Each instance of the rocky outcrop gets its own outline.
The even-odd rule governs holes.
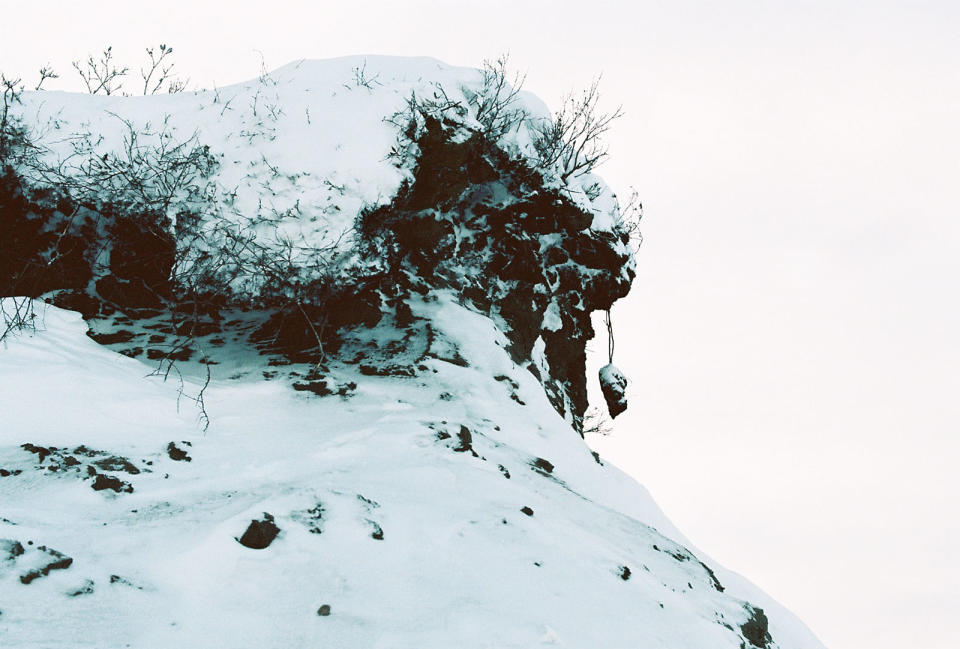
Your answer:
[[[464,136],[462,126],[429,118],[418,142],[420,153],[414,179],[391,203],[362,215],[359,228],[364,237],[364,254],[386,267],[380,280],[398,294],[424,288],[454,288],[464,301],[503,324],[510,341],[509,350],[514,361],[538,375],[554,407],[580,431],[587,402],[585,345],[594,335],[589,314],[610,308],[614,301],[626,295],[634,275],[633,261],[626,236],[590,228],[595,215],[572,202],[561,189],[548,186],[541,173],[489,144],[479,131]]]

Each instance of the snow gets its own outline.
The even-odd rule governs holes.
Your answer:
[[[467,359],[467,366],[435,359],[416,377],[337,376],[357,381],[357,391],[347,398],[294,392],[285,382],[216,374],[205,395],[211,425],[204,433],[194,402],[178,397],[177,381],[148,376],[155,368],[90,341],[80,315],[37,302],[39,330],[11,335],[0,350],[0,468],[23,473],[0,478],[0,538],[23,544],[23,556],[0,558],[0,637],[8,647],[283,647],[308,646],[405,648],[566,646],[571,647],[740,647],[739,625],[746,621],[744,599],[767,612],[774,641],[780,649],[820,647],[804,626],[746,582],[716,566],[678,534],[642,487],[608,464],[599,464],[548,402],[536,378],[510,361],[497,326],[441,293],[412,306]],[[79,445],[124,457],[142,470],[137,475],[113,472],[133,485],[133,494],[92,490],[81,472],[51,471],[20,445],[27,443],[71,452]],[[268,549],[252,550],[237,542],[249,523],[268,512],[282,531]],[[41,545],[74,559],[70,566],[23,585],[18,577],[47,560]],[[187,395],[200,389],[200,367],[184,363]],[[453,450],[461,425],[470,430],[473,453]],[[166,452],[173,441],[192,461],[174,461]],[[701,562],[711,566],[726,591],[719,593]],[[548,461],[552,471],[536,470],[538,458]]]
[[[467,309],[450,292],[434,291],[408,301],[414,316],[431,328],[408,343],[431,351],[413,376],[372,376],[347,363],[328,368],[325,380],[352,389],[322,397],[290,387],[319,368],[302,365],[275,367],[239,339],[206,350],[216,365],[179,361],[169,373],[93,342],[80,315],[36,301],[38,329],[15,332],[0,343],[0,645],[29,648],[318,647],[405,649],[556,646],[663,649],[741,647],[750,605],[763,608],[779,649],[821,647],[804,625],[739,576],[721,569],[683,538],[640,485],[592,452],[550,404],[538,379],[510,359],[502,322]],[[182,191],[168,209],[171,219],[203,199],[202,227],[212,231],[225,222],[251,230],[263,246],[292,245],[306,267],[318,247],[349,255],[353,223],[362,210],[388,202],[411,175],[411,159],[392,153],[403,143],[390,119],[412,94],[431,98],[440,85],[455,102],[481,83],[481,72],[427,59],[370,56],[294,63],[245,83],[207,91],[138,98],[26,92],[20,112],[47,161],[69,176],[98,155],[122,153],[129,125],[148,144],[165,141],[207,147],[218,162],[207,185]],[[600,179],[589,174],[570,180],[565,193],[595,216],[592,229],[615,229],[615,199]],[[388,323],[350,333],[345,344],[389,350],[400,339]],[[282,530],[266,549],[245,548],[237,539],[267,513]],[[509,133],[500,144],[516,155],[530,155],[530,130]],[[550,114],[539,99],[521,92],[520,105],[536,118]],[[531,361],[547,376],[544,338],[536,339]],[[554,302],[545,312],[544,329],[556,330],[562,315]],[[603,192],[591,202],[583,189],[596,183]],[[250,313],[236,316],[243,329],[257,317]],[[461,117],[465,130],[477,125],[469,111]],[[244,277],[242,288],[256,288],[257,277]],[[119,490],[91,488],[113,479]]]

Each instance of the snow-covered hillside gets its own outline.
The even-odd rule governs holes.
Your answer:
[[[35,152],[6,169],[0,192],[0,253],[0,279],[4,322],[17,321],[0,343],[0,646],[120,648],[320,647],[401,649],[557,646],[612,649],[746,648],[815,649],[822,646],[802,624],[742,578],[719,567],[685,540],[637,483],[591,452],[579,433],[586,404],[585,343],[593,334],[589,316],[627,293],[634,262],[613,196],[597,177],[533,165],[532,125],[548,113],[527,93],[516,99],[527,121],[493,138],[474,97],[483,92],[483,74],[428,60],[372,57],[293,64],[246,84],[208,92],[139,99],[27,92],[18,108]],[[170,185],[166,175],[171,159],[190,181]],[[27,321],[9,315],[28,304]]]

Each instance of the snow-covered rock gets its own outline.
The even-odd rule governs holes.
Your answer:
[[[599,379],[602,393],[606,403],[610,416],[614,418],[626,410],[627,406],[626,390],[627,386],[627,379],[619,369],[611,363],[606,365],[599,370]]]
[[[821,647],[806,627],[760,591],[700,553],[671,525],[640,485],[591,453],[579,435],[586,402],[585,343],[593,334],[589,315],[627,294],[634,264],[609,190],[594,176],[566,182],[530,164],[530,130],[523,126],[491,141],[468,98],[482,87],[482,74],[429,60],[371,57],[295,63],[249,83],[207,92],[137,99],[28,92],[18,114],[42,156],[4,171],[0,185],[0,287],[2,314],[30,304],[32,317],[0,340],[0,641],[14,647],[170,648],[247,647],[440,648],[561,646],[619,648]],[[167,164],[164,151],[188,155],[190,180],[169,190],[135,173]],[[531,120],[548,114],[538,99],[522,93],[519,104]],[[135,182],[110,180],[103,169],[133,169]]]

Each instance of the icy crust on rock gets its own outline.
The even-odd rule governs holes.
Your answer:
[[[144,378],[152,367],[91,342],[79,315],[36,302],[37,330],[11,336],[0,350],[0,574],[0,634],[5,646],[114,649],[327,647],[417,649],[559,646],[613,649],[704,649],[766,647],[813,649],[823,647],[801,623],[744,580],[714,564],[676,532],[642,487],[608,464],[600,464],[552,407],[532,374],[516,365],[504,348],[508,341],[491,321],[444,295],[411,301],[411,308],[457,351],[455,362],[434,359],[416,380],[338,370],[337,382],[355,381],[352,395],[319,397],[257,378],[214,381],[207,389],[210,430],[198,430],[195,407],[179,397],[176,383]],[[93,490],[88,468],[129,482],[131,491]],[[246,544],[241,543],[255,521],[267,522],[279,532]],[[200,386],[190,378],[184,391],[194,395]],[[183,365],[188,376],[196,376],[200,366]]]
[[[441,89],[447,99],[464,107],[458,119],[465,130],[481,128],[466,95],[482,87],[481,70],[453,67],[430,58],[369,56],[295,62],[247,82],[216,89],[143,97],[97,96],[58,92],[25,92],[18,111],[47,171],[29,167],[17,171],[40,188],[63,176],[81,179],[92,163],[108,154],[123,162],[130,159],[131,133],[137,137],[133,147],[141,152],[158,147],[209,147],[210,176],[195,179],[162,206],[173,233],[183,213],[198,212],[201,220],[189,226],[197,236],[179,237],[178,246],[194,248],[193,257],[230,244],[227,225],[265,248],[288,254],[293,265],[301,269],[304,284],[317,278],[316,251],[328,251],[336,264],[349,264],[354,245],[354,222],[362,212],[389,203],[405,183],[412,182],[417,151],[409,157],[392,117],[403,111],[409,98],[433,99]],[[612,231],[616,216],[615,198],[600,178],[589,173],[563,182],[546,169],[547,183],[594,216],[592,229]],[[533,158],[530,124],[549,116],[546,106],[530,93],[521,91],[513,108],[525,111],[531,119],[502,138],[498,145],[511,156]],[[252,296],[262,288],[262,278],[242,268],[231,281],[232,290]],[[108,203],[117,201],[116,187],[109,183],[83,197]],[[591,201],[584,189],[596,184],[600,195]]]

